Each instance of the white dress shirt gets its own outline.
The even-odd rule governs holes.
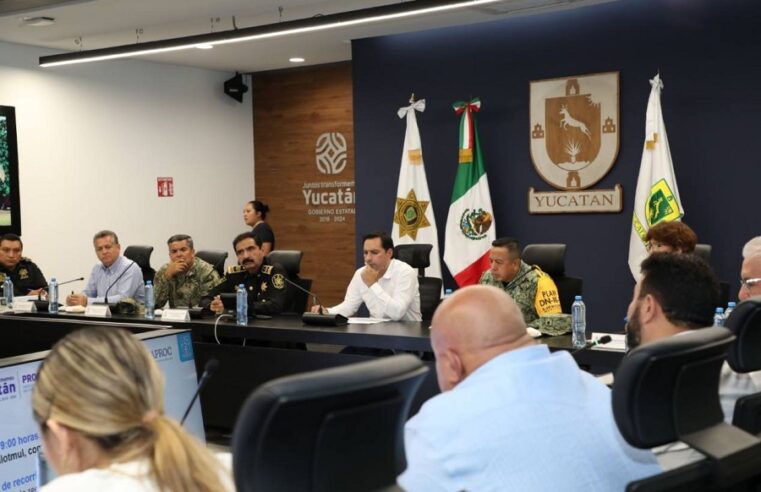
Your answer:
[[[399,321],[422,321],[417,273],[413,268],[406,263],[398,260],[392,259],[384,275],[368,288],[361,276],[364,266],[356,271],[348,287],[344,301],[338,305],[328,308],[328,312],[332,314],[340,314],[347,317],[354,316],[363,301],[367,307],[372,318],[381,318]]]

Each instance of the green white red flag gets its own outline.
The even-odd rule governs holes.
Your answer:
[[[459,287],[477,283],[482,273],[489,268],[489,253],[492,242],[495,238],[495,224],[487,177],[480,146],[475,115],[480,110],[481,102],[477,97],[468,102],[457,102],[453,104],[454,110],[460,117],[458,169],[456,175],[445,231],[444,260]]]

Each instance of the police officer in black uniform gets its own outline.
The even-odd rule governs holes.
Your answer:
[[[246,232],[237,236],[233,242],[239,266],[229,268],[223,282],[209,292],[201,301],[201,305],[220,315],[225,309],[218,294],[236,292],[238,285],[243,283],[248,293],[248,309],[249,315],[257,314],[274,315],[282,312],[287,303],[288,297],[287,274],[284,268],[278,263],[271,264],[261,248],[262,240],[256,235],[251,232]]]
[[[47,285],[47,281],[37,265],[27,258],[22,257],[23,248],[23,244],[19,235],[8,233],[0,237],[0,282],[4,282],[6,277],[10,276],[14,286],[14,295],[18,296],[35,295],[39,294]]]

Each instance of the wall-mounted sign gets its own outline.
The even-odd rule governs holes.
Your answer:
[[[353,179],[347,180],[341,180],[338,176],[346,169],[347,159],[347,145],[345,137],[340,132],[327,132],[320,135],[315,142],[315,156],[316,170],[325,175],[329,175],[330,179],[303,182],[302,190],[308,215],[316,217],[319,222],[346,222],[346,215],[355,215],[355,183]]]
[[[536,213],[620,212],[622,208],[622,188],[618,184],[612,189],[588,190],[609,172],[617,158],[619,146],[619,72],[610,72],[536,81],[530,82],[530,149],[532,161],[537,172],[543,180],[562,192],[537,192],[533,187],[529,188],[528,199],[529,213]]]
[[[158,197],[173,197],[174,194],[173,179],[172,177],[157,177],[157,189]]]

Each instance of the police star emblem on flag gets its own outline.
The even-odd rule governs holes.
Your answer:
[[[418,229],[431,226],[425,215],[430,202],[428,201],[418,201],[414,189],[411,189],[405,198],[396,197],[396,211],[394,215],[394,223],[398,224],[400,237],[407,235],[416,241]]]

